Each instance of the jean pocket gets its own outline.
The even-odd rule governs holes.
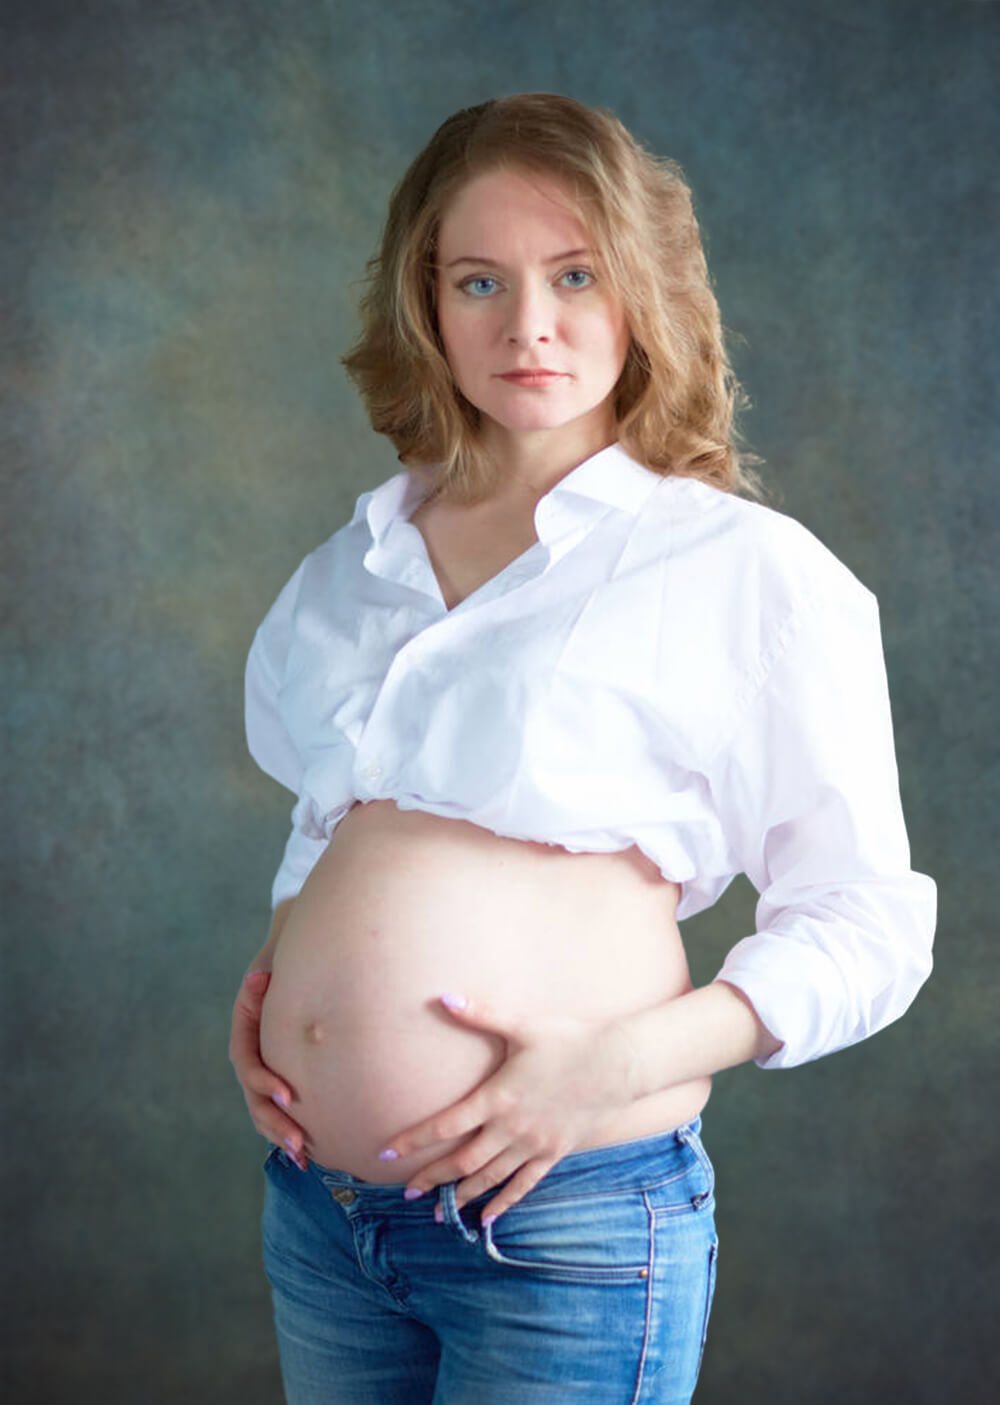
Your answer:
[[[642,1191],[631,1190],[606,1194],[594,1193],[532,1202],[526,1199],[509,1208],[493,1224],[482,1227],[482,1245],[491,1260],[506,1267],[543,1278],[582,1283],[619,1283],[648,1276],[651,1233],[649,1212]]]

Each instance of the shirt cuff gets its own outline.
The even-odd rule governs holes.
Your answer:
[[[877,883],[862,884],[840,897],[838,913],[828,901],[813,911],[791,909],[781,914],[780,925],[747,936],[733,947],[716,977],[738,988],[750,1002],[762,1022],[782,1046],[770,1056],[754,1061],[764,1070],[797,1066],[861,1041],[899,1018],[909,1007],[932,969],[932,946],[936,917],[936,885],[928,876],[913,872]]]

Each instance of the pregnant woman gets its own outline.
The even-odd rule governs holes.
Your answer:
[[[750,1059],[767,1068],[791,1067],[857,1042],[903,1014],[930,970],[936,887],[912,869],[900,806],[876,599],[808,530],[767,506],[733,439],[736,393],[687,185],[676,165],[647,154],[613,116],[552,94],[529,94],[489,101],[446,120],[397,186],[363,305],[364,335],[346,361],[377,432],[390,436],[404,469],[359,499],[353,518],[301,562],[256,632],[246,671],[248,746],[262,768],[297,795],[289,841],[273,887],[274,922],[235,1003],[231,1055],[257,1129],[270,1140],[263,1232],[286,1395],[291,1405],[522,1405],[689,1401],[697,1380],[715,1281],[714,1173],[699,1136],[712,1073]],[[709,907],[741,871],[759,891],[755,930],[736,942],[713,982],[694,990],[677,921]]]

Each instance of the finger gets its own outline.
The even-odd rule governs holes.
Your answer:
[[[246,1097],[248,1109],[255,1127],[259,1133],[274,1142],[285,1145],[290,1141],[294,1144],[296,1153],[304,1147],[307,1135],[305,1129],[288,1115],[280,1112],[276,1106],[270,1099],[249,1093]]]
[[[253,1095],[265,1099],[280,1111],[286,1112],[292,1107],[294,1092],[287,1082],[274,1073],[262,1062],[256,1041],[252,1048],[246,1049],[231,1058],[237,1079],[243,1089],[245,1096]]]
[[[257,969],[246,972],[241,983],[234,1006],[234,1025],[238,1021],[241,1027],[255,1024],[259,1025],[264,999],[271,977],[271,972]]]
[[[504,1037],[517,1037],[520,1032],[519,1022],[509,1017],[502,1018],[499,1012],[488,1003],[480,1000],[472,1000],[463,994],[443,993],[437,999],[455,1020]]]
[[[268,1118],[275,1127],[284,1127],[288,1130],[300,1130],[291,1115],[294,1093],[287,1083],[276,1076],[261,1062],[258,1055],[250,1065],[236,1069],[237,1076],[253,1116]]]
[[[260,1110],[256,1111],[248,1097],[248,1106],[255,1129],[270,1142],[283,1148],[291,1159],[302,1169],[306,1169],[310,1152],[307,1135],[304,1129],[289,1118],[276,1119],[274,1109],[266,1100],[258,1100],[258,1106]]]
[[[259,1023],[263,1003],[271,978],[271,971],[263,969],[252,969],[245,972],[237,997],[237,1002],[248,1015]]]
[[[414,1125],[392,1138],[391,1143],[378,1152],[378,1159],[382,1161],[392,1161],[408,1155],[412,1152],[465,1135],[482,1126],[488,1114],[481,1088],[465,1099],[439,1112],[432,1117]],[[506,1110],[501,1102],[496,1108],[500,1111]]]
[[[308,1168],[309,1159],[304,1147],[298,1145],[294,1139],[290,1137],[284,1140],[283,1145],[288,1157],[299,1170],[305,1172]]]
[[[551,1159],[540,1160],[536,1159],[525,1163],[520,1170],[493,1200],[489,1201],[480,1211],[480,1220],[482,1224],[493,1221],[523,1198],[530,1190],[534,1188],[555,1163]]]
[[[475,1172],[457,1183],[455,1187],[456,1208],[460,1209],[482,1195],[511,1179],[521,1166],[525,1164],[525,1152],[510,1146]]]
[[[273,1073],[264,1064],[260,1055],[260,1019],[263,994],[270,979],[270,972],[253,970],[246,975],[235,1005],[229,1050],[229,1057],[245,1093],[249,1090],[274,1100],[278,1107],[286,1110],[291,1106],[293,1091],[286,1082]]]
[[[483,1134],[435,1162],[429,1163],[420,1169],[407,1184],[403,1198],[411,1199],[442,1184],[453,1181],[465,1183],[468,1178],[482,1174],[486,1168],[500,1156],[511,1151],[510,1145],[497,1135],[484,1129]],[[515,1152],[509,1170],[515,1169],[524,1159],[523,1153],[518,1157]],[[492,1181],[485,1189],[498,1182]]]
[[[265,993],[271,978],[271,971],[265,967],[249,969],[244,975],[242,985],[245,990],[257,999],[258,1003],[262,1002]]]

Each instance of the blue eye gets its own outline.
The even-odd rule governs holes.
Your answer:
[[[496,280],[489,275],[481,275],[472,278],[462,285],[463,290],[472,296],[478,298],[489,296],[496,286]],[[488,285],[485,289],[482,285]]]
[[[568,285],[574,288],[583,288],[588,286],[593,281],[593,277],[588,270],[581,269],[569,270],[561,276],[564,279],[585,280],[586,281],[575,281]]]

